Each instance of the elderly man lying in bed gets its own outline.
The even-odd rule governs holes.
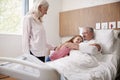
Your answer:
[[[84,41],[85,42],[81,43],[79,47],[80,47],[80,51],[90,53],[92,49],[92,54],[93,54],[99,51],[100,53],[102,49],[101,48],[100,43],[99,43],[93,38],[95,37],[94,34],[95,36],[93,28],[89,27],[85,27],[82,29],[82,33]],[[87,47],[87,51],[86,49]]]

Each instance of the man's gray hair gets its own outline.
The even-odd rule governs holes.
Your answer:
[[[89,32],[93,32],[94,34],[94,29],[91,27],[85,27],[85,30],[86,28]]]

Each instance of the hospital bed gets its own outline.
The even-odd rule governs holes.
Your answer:
[[[116,75],[118,61],[120,57],[120,39],[118,38],[118,34],[120,34],[120,31],[118,30],[112,30],[106,29],[108,30],[96,30],[95,33],[95,39],[102,43],[103,50],[103,54],[98,56],[96,60],[96,57],[86,54],[83,55],[79,50],[74,50],[70,52],[70,56],[66,57],[53,61],[44,63],[38,60],[38,59],[31,55],[27,54],[22,55],[16,58],[14,58],[0,57],[0,61],[4,61],[0,64],[0,74],[2,74],[10,76],[15,78],[18,80],[60,80],[60,79],[61,74],[63,78],[61,80],[114,80]]]
[[[16,78],[18,80],[59,80],[59,73],[54,69],[50,67],[49,67],[42,62],[37,59],[37,58],[33,56],[28,54],[25,54],[16,58],[10,58],[2,57],[1,56],[0,61],[7,61],[5,62],[0,64],[0,74],[2,74],[10,76]]]

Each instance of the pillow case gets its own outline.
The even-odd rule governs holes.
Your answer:
[[[113,30],[111,29],[108,29],[104,30],[95,30],[95,38],[100,44],[101,42],[102,52],[106,54],[107,53],[111,53],[113,51],[113,47],[115,39]]]

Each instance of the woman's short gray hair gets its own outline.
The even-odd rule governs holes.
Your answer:
[[[31,14],[35,12],[35,13],[40,11],[37,9],[40,8],[38,7],[42,5],[44,7],[48,8],[49,7],[49,3],[45,0],[35,0],[35,1],[32,8],[27,14]]]
[[[32,8],[27,14],[27,15],[31,14],[35,14],[36,15],[36,19],[37,17],[40,21],[41,22],[42,22],[42,18],[41,15],[42,15],[39,9],[40,6],[42,6],[46,8],[50,7],[49,6],[49,3],[45,0],[35,0],[35,1]],[[38,17],[38,15],[39,15],[39,16]]]
[[[36,0],[33,5],[33,6],[32,10],[35,11],[37,11],[40,5],[44,6],[45,7],[49,7],[49,3],[45,0]]]

